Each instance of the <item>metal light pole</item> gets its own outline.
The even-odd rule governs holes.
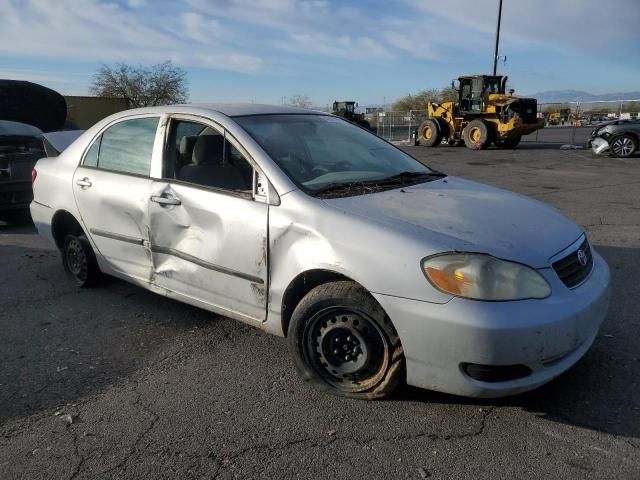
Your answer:
[[[497,65],[499,49],[499,42],[500,32],[501,18],[502,4],[502,0],[499,0],[499,4],[497,22],[496,30],[495,47],[493,65],[493,75],[495,76],[497,73]]]

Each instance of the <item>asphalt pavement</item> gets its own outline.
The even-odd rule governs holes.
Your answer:
[[[640,473],[640,299],[637,276],[640,269],[640,157],[627,160],[596,157],[586,150],[562,150],[550,139],[547,143],[523,142],[520,149],[478,151],[449,147],[407,147],[408,151],[439,170],[523,193],[554,205],[586,229],[593,245],[606,259],[612,270],[613,297],[609,315],[592,349],[573,369],[537,391],[502,400],[471,400],[407,387],[389,401],[363,402],[324,395],[300,381],[289,358],[285,341],[244,325],[162,297],[113,278],[92,289],[80,290],[63,273],[58,252],[36,235],[33,226],[13,227],[0,224],[0,479],[151,478],[350,478],[478,479],[483,478],[592,478],[639,479]]]

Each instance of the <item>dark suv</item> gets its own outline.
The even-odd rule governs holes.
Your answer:
[[[590,144],[595,154],[601,154],[609,151],[611,155],[624,158],[632,156],[637,151],[640,144],[640,118],[633,120],[615,120],[598,125],[591,133]]]

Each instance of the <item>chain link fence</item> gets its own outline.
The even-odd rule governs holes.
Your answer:
[[[544,118],[546,127],[522,138],[523,143],[542,143],[552,146],[585,146],[590,137],[591,131],[600,123],[610,120],[623,119],[640,120],[640,99],[620,99],[611,101],[538,103],[538,118]],[[426,110],[413,110],[409,111],[398,111],[376,112],[368,118],[377,135],[391,142],[413,144],[415,130],[427,118]]]
[[[417,128],[427,117],[426,110],[413,110],[401,112],[396,111],[384,112],[377,112],[372,118],[370,122],[377,135],[389,141],[396,142],[412,142],[414,132]]]

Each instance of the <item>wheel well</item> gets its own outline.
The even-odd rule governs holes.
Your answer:
[[[612,135],[611,141],[612,140],[619,137],[627,135],[633,137],[638,143],[640,140],[640,136],[637,132],[633,131],[624,131]]]
[[[298,304],[306,294],[319,285],[335,281],[346,280],[353,281],[353,280],[341,274],[327,270],[311,270],[299,274],[288,286],[283,296],[281,311],[282,326],[285,337],[287,336],[290,320],[293,312]]]
[[[66,235],[73,234],[80,235],[78,234],[83,234],[83,229],[79,223],[71,213],[63,210],[56,212],[52,220],[52,235],[58,248],[61,249]]]

